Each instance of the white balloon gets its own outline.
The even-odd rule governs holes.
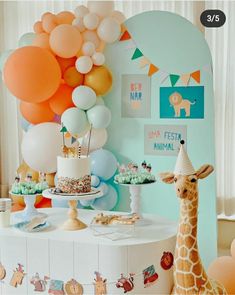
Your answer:
[[[126,19],[126,18],[122,12],[116,10],[114,11],[113,12],[111,16],[121,25]]]
[[[94,43],[93,43],[89,41],[87,42],[85,42],[82,47],[82,52],[84,55],[91,56],[95,53],[95,47]]]
[[[111,17],[107,17],[102,20],[97,30],[97,33],[100,39],[108,43],[112,43],[116,41],[119,37],[121,32],[121,27],[119,23],[113,18]]]
[[[95,91],[91,88],[87,86],[83,86],[83,85],[75,88],[72,93],[72,98],[73,102],[79,109],[86,110],[90,109],[91,107],[95,105],[96,99],[96,95]]]
[[[41,123],[30,128],[23,138],[21,149],[23,158],[27,165],[33,169],[45,173],[52,173],[56,172],[57,168],[57,156],[61,155],[62,137],[60,132],[61,126],[56,123]]]
[[[92,59],[88,56],[82,56],[77,59],[75,64],[77,71],[83,74],[89,73],[91,69],[92,69],[93,63]]]
[[[75,18],[72,23],[73,26],[77,27],[80,32],[84,32],[86,28],[85,27],[83,21],[84,20],[80,17],[76,18]]]
[[[107,128],[111,121],[111,113],[109,109],[106,106],[102,105],[95,105],[95,106],[88,110],[87,113],[88,120],[93,127],[98,129],[101,128]]]
[[[107,130],[103,128],[104,129],[98,129],[92,128],[90,142],[90,151],[93,151],[101,148],[106,144],[108,137]],[[83,140],[82,145],[84,148],[88,148],[89,140],[89,133],[88,133],[84,136]]]
[[[111,15],[114,9],[114,1],[88,1],[88,3],[87,4],[90,12],[95,13],[99,16],[101,17],[105,17]]]
[[[103,53],[99,52],[95,52],[92,56],[92,60],[94,65],[99,66],[103,65],[105,62],[105,57]]]
[[[83,22],[86,28],[90,30],[94,30],[98,27],[99,23],[99,19],[98,15],[97,15],[94,13],[89,13],[85,15],[83,19]]]
[[[103,98],[100,96],[98,98],[97,96],[96,105],[105,105]]]
[[[94,43],[96,49],[97,48],[98,48],[100,44],[100,40],[96,32],[96,31],[89,30],[85,30],[82,34],[83,41],[85,42],[89,41],[93,43]]]
[[[85,6],[83,5],[81,5],[77,7],[76,8],[74,12],[76,17],[80,17],[82,18],[87,14],[89,13],[89,9]]]

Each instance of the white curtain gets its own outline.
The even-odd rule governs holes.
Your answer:
[[[40,19],[41,15],[45,12],[49,11],[57,13],[63,10],[72,10],[78,5],[86,3],[86,1],[70,1],[0,1],[0,52],[7,49],[16,48],[20,36],[27,32],[32,31],[34,22]],[[22,137],[22,130],[20,124],[20,117],[17,104],[17,100],[8,92],[1,80],[0,85],[0,145],[1,149],[0,154],[0,180],[1,196],[7,196],[8,187],[12,182],[14,178],[16,170],[19,165],[21,160],[20,145]],[[115,8],[123,12],[127,18],[144,11],[153,10],[163,10],[178,13],[194,23],[203,31],[203,27],[200,25],[199,16],[204,7],[204,1],[152,1],[115,1]]]
[[[206,2],[206,8],[211,9],[220,9],[226,14],[226,22],[223,27],[215,29],[206,29],[206,38],[209,44],[212,54],[213,59],[214,77],[215,105],[215,135],[217,183],[218,209],[218,213],[222,213],[226,215],[235,215],[235,183],[234,179],[235,171],[235,134],[234,130],[235,122],[235,1],[214,1],[210,2]]]

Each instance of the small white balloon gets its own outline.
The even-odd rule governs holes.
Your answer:
[[[87,14],[89,13],[89,9],[85,6],[83,5],[81,5],[77,7],[74,12],[76,17],[78,17],[82,18]]]
[[[91,88],[87,86],[82,85],[75,88],[72,93],[72,98],[73,102],[78,108],[83,110],[87,110],[94,106],[96,102],[96,95],[95,91]]]
[[[93,63],[92,59],[88,56],[83,56],[79,57],[76,61],[75,66],[78,72],[83,73],[81,74],[85,74],[89,72],[90,72],[91,68],[92,70]]]
[[[85,42],[82,47],[82,53],[87,56],[92,56],[95,52],[95,47],[94,43],[93,43],[89,41],[87,42]]]
[[[73,26],[77,27],[80,32],[84,32],[86,28],[85,27],[83,21],[84,20],[80,17],[76,18],[75,18],[72,23]]]
[[[105,62],[105,57],[103,53],[99,52],[95,52],[92,56],[92,60],[94,65],[99,66],[103,65]]]
[[[96,105],[105,105],[103,98],[100,96],[98,98],[97,96]]]
[[[122,12],[116,10],[114,11],[113,12],[111,16],[120,24],[120,25],[125,22],[126,18]]]
[[[101,42],[96,32],[96,31],[89,30],[85,30],[82,34],[83,41],[85,42],[89,41],[93,43],[94,43],[96,49],[97,48],[99,47]]]
[[[94,30],[98,27],[99,23],[99,19],[98,15],[97,15],[94,13],[89,13],[85,15],[83,19],[83,22],[86,28],[90,30]]]
[[[108,137],[107,130],[103,128],[104,129],[98,129],[92,128],[91,134],[91,138],[89,133],[86,134],[83,139],[82,145],[84,148],[88,148],[89,142],[89,137],[90,139],[90,151],[93,151],[101,148],[106,144]]]
[[[108,1],[88,1],[88,3],[87,4],[90,12],[95,13],[99,16],[101,17],[105,17],[111,15],[114,9],[114,1],[110,1],[112,0]]]
[[[98,129],[101,128],[107,128],[111,121],[111,112],[106,106],[102,105],[95,105],[95,106],[88,110],[87,112],[87,116],[90,123],[93,127]]]
[[[121,27],[119,23],[113,18],[111,17],[107,17],[102,20],[97,30],[97,33],[100,39],[108,43],[112,43],[118,40],[119,37],[121,32]]]

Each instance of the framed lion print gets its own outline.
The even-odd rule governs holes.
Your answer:
[[[177,119],[204,119],[204,86],[188,86],[186,87],[160,87],[160,118]]]

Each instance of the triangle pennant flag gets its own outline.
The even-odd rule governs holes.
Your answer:
[[[158,76],[159,82],[160,84],[164,82],[169,75],[169,73],[165,71],[161,70],[159,70]]]
[[[141,57],[142,56],[143,56],[142,52],[137,48],[136,48],[133,55],[131,59],[134,60]]]
[[[140,66],[139,64],[140,68],[143,68],[151,63],[145,56],[143,56],[140,61]]]
[[[69,132],[66,132],[65,134],[65,138],[70,138],[71,136]]]
[[[181,80],[185,86],[187,86],[189,82],[190,78],[190,74],[182,74],[180,78],[181,78]]]
[[[153,64],[150,64],[149,70],[148,73],[149,78],[150,77],[154,74],[160,69]]]
[[[125,30],[123,34],[121,36],[119,40],[120,41],[126,41],[131,39],[131,36],[127,30]]]
[[[175,74],[170,74],[170,79],[172,87],[174,87],[178,80],[179,80],[180,76]]]
[[[63,126],[60,131],[60,132],[64,133],[67,132],[67,128],[64,126]]]
[[[71,144],[75,143],[77,139],[76,138],[72,136],[71,139]]]
[[[199,85],[200,83],[200,70],[196,71],[192,73],[191,72],[191,76]]]

